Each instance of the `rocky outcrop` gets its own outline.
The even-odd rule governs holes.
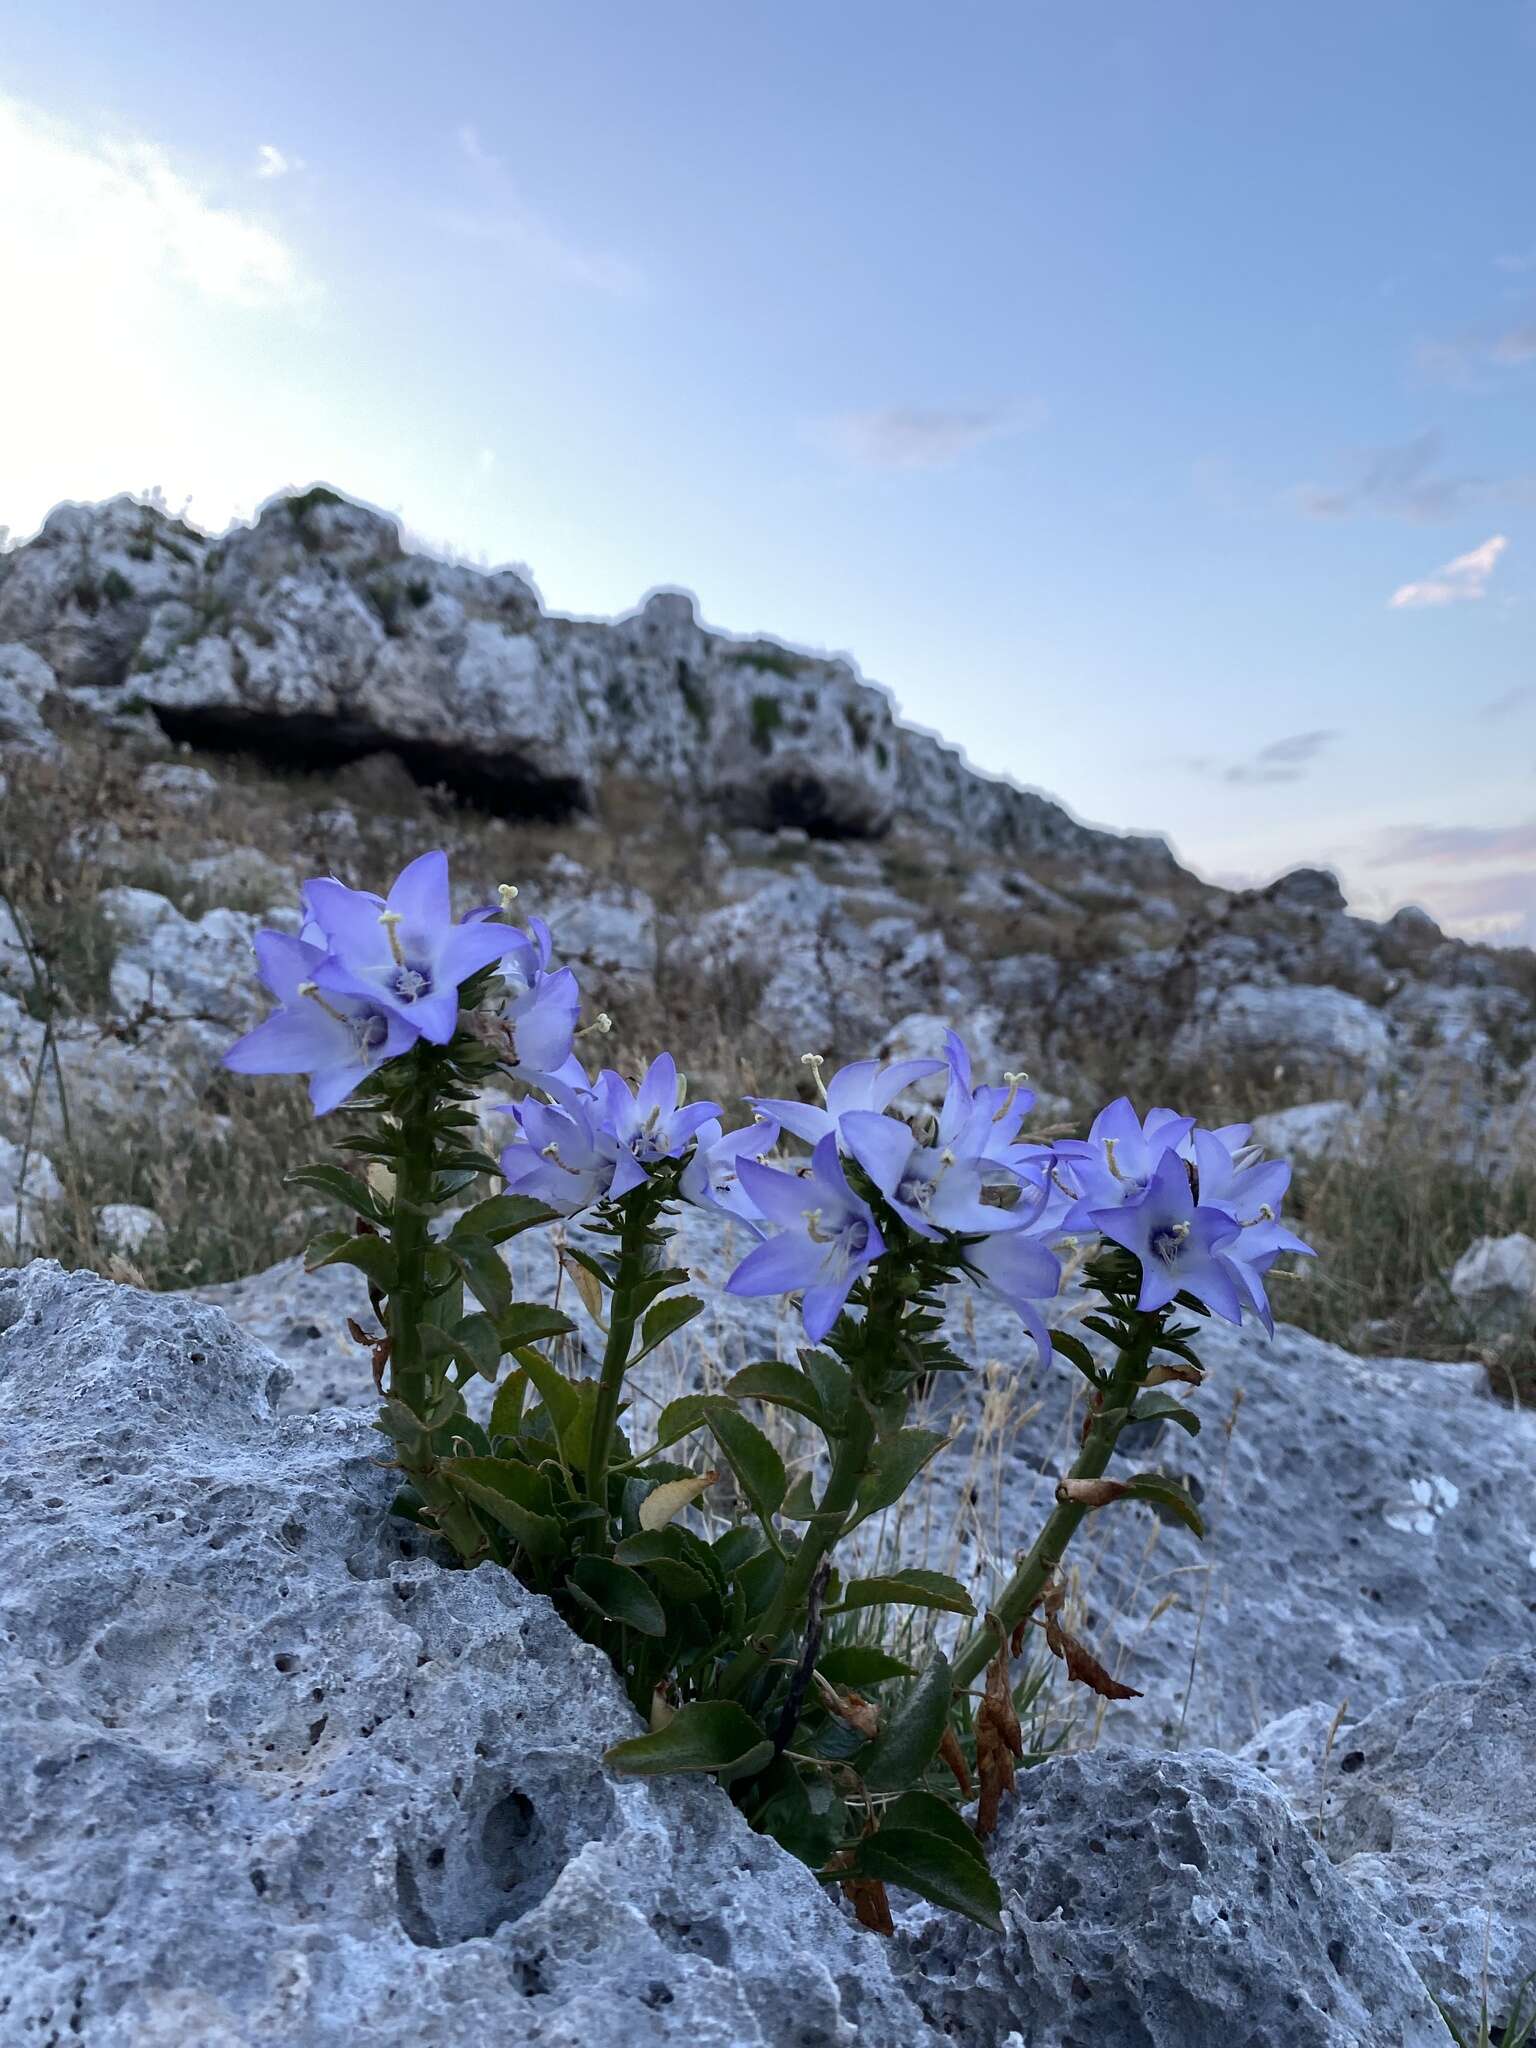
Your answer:
[[[828,837],[878,836],[896,822],[982,848],[1081,860],[1132,885],[1162,886],[1180,871],[1162,840],[1090,831],[1046,798],[979,775],[938,740],[898,725],[888,695],[862,682],[847,662],[705,629],[688,595],[664,590],[611,624],[546,614],[528,580],[511,569],[487,573],[404,550],[396,521],[320,487],[271,501],[254,525],[213,540],[130,499],[57,509],[36,539],[0,560],[0,635],[39,654],[78,701],[105,712],[146,704],[171,737],[323,765],[385,748],[417,774],[508,813],[558,815],[589,806],[606,778],[641,779],[744,826],[795,826]]]
[[[992,1846],[992,1864],[1005,1898],[1002,1939],[952,1919],[932,1919],[910,1945],[914,1997],[940,2029],[991,2048],[1090,2048],[1448,2048],[1450,2037],[1405,1952],[1350,1883],[1334,1869],[1262,1774],[1217,1752],[1172,1755],[1110,1751],[1047,1762],[1026,1773]]]
[[[8,1418],[0,1479],[0,1750],[9,1803],[0,1845],[6,1964],[0,1983],[0,2039],[84,2041],[92,2047],[462,2048],[467,2041],[689,2043],[691,2048],[912,2048],[935,2041],[873,1944],[775,1844],[749,1833],[722,1793],[698,1781],[610,1781],[600,1752],[635,1725],[606,1662],[505,1573],[449,1573],[400,1544],[374,1434],[357,1412],[278,1422],[271,1409],[285,1373],[211,1308],[142,1294],[42,1264],[0,1275],[0,1392]]]
[[[1518,1231],[1499,1238],[1483,1237],[1472,1243],[1457,1261],[1448,1279],[1451,1296],[1479,1338],[1528,1337],[1536,1320],[1536,1241]]]

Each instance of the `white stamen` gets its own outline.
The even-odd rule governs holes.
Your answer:
[[[403,967],[407,964],[400,942],[397,929],[402,920],[402,913],[387,909],[380,913],[378,921],[386,929],[393,958],[396,964]]]
[[[350,1027],[352,1021],[325,999],[314,981],[305,981],[299,985],[298,992],[300,996],[314,1000],[320,1008],[335,1020]]]
[[[513,904],[518,897],[519,891],[515,885],[504,883],[497,886],[497,894],[501,909],[505,912],[510,912]]]
[[[816,1088],[823,1104],[827,1103],[827,1094],[821,1071],[824,1061],[823,1055],[809,1051],[801,1056],[801,1063],[811,1070]]]

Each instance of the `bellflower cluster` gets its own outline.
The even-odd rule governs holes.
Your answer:
[[[518,1063],[532,1073],[558,1066],[569,1058],[579,997],[573,975],[548,970],[547,931],[525,936],[477,911],[457,923],[452,916],[446,854],[435,850],[409,863],[384,898],[326,878],[309,881],[302,891],[304,922],[299,937],[264,931],[254,941],[260,977],[281,1007],[225,1053],[225,1064],[238,1073],[307,1073],[316,1114],[335,1109],[374,1069],[420,1042],[446,1046],[458,1029],[460,989],[482,971],[511,958],[512,1001],[504,1022],[515,1038]]]
[[[1216,1315],[1237,1324],[1247,1308],[1272,1332],[1274,1321],[1263,1278],[1283,1252],[1311,1255],[1311,1248],[1281,1224],[1278,1213],[1292,1174],[1288,1162],[1262,1159],[1245,1123],[1208,1130],[1166,1108],[1154,1108],[1139,1120],[1128,1098],[1118,1098],[1098,1114],[1085,1141],[1062,1141],[1053,1148],[1052,1180],[1068,1203],[1059,1227],[1066,1234],[1096,1231],[1136,1256],[1142,1276],[1137,1308],[1150,1313],[1188,1293]]]
[[[849,1182],[846,1159],[869,1194],[912,1236],[948,1250],[954,1271],[989,1290],[1015,1310],[1045,1356],[1051,1344],[1037,1305],[1058,1292],[1061,1263],[1041,1239],[1058,1212],[1043,1147],[1019,1141],[1018,1131],[1035,1098],[1012,1076],[1003,1087],[973,1088],[969,1058],[961,1041],[950,1032],[944,1060],[864,1061],[843,1069],[826,1083],[821,1104],[754,1097],[754,1107],[815,1147],[806,1177],[743,1163],[740,1178],[748,1199],[783,1233],[749,1253],[727,1283],[730,1291],[745,1295],[799,1292],[806,1334],[816,1343],[824,1338],[858,1281],[888,1247],[870,1200]],[[904,1120],[890,1110],[904,1088],[949,1070],[942,1107]]]
[[[670,1053],[656,1056],[637,1088],[612,1069],[604,1069],[591,1084],[561,1076],[546,1076],[543,1085],[554,1100],[547,1105],[532,1097],[504,1108],[517,1122],[518,1134],[501,1155],[502,1170],[511,1191],[537,1197],[562,1213],[572,1215],[600,1200],[618,1200],[650,1178],[652,1169],[663,1160],[676,1160],[691,1152],[697,1133],[711,1127],[718,1137],[720,1105],[712,1102],[686,1103],[684,1082]]]

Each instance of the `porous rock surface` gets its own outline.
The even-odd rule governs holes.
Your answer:
[[[1213,1751],[1169,1755],[1105,1751],[1047,1762],[1026,1773],[991,1846],[992,1866],[1005,1896],[1002,1939],[952,1917],[930,1919],[908,1948],[914,1996],[936,2026],[989,2048],[1288,2048],[1445,2048],[1450,2038],[1403,1948],[1310,1838],[1275,1789],[1254,1769]]]
[[[104,2048],[444,2048],[499,2039],[563,2048],[684,2041],[705,2048],[806,2048],[933,2041],[875,1945],[774,1844],[752,1835],[715,1788],[695,1781],[615,1782],[601,1770],[601,1750],[635,1726],[605,1662],[505,1573],[454,1573],[403,1551],[386,1514],[391,1481],[373,1462],[380,1441],[355,1412],[282,1421],[272,1411],[284,1371],[209,1306],[133,1292],[43,1263],[0,1275],[0,1395],[6,1411],[0,1577],[0,1756],[8,1810],[0,1838],[0,2040]]]

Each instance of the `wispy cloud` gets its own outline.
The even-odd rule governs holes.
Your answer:
[[[1536,819],[1521,824],[1496,826],[1435,826],[1420,824],[1389,828],[1378,834],[1365,855],[1366,864],[1375,867],[1414,865],[1458,866],[1530,859],[1536,852]]]
[[[1507,536],[1496,534],[1477,547],[1445,564],[1423,580],[1409,583],[1398,588],[1389,599],[1389,608],[1399,609],[1439,607],[1482,599],[1499,560],[1508,547]]]
[[[1423,522],[1444,519],[1460,510],[1468,491],[1480,488],[1478,479],[1451,477],[1438,473],[1443,451],[1441,434],[1433,428],[1406,442],[1362,451],[1355,457],[1353,480],[1344,486],[1330,489],[1309,485],[1301,487],[1297,495],[1303,510],[1315,518],[1337,519],[1361,512],[1377,512]]]
[[[1536,702],[1536,684],[1517,685],[1481,706],[1479,714],[1484,719],[1495,722],[1508,718]]]
[[[305,166],[302,159],[287,154],[270,142],[258,145],[255,175],[261,180],[274,180],[303,170]]]
[[[1235,761],[1225,762],[1208,758],[1196,758],[1191,764],[1197,772],[1234,785],[1264,785],[1294,783],[1303,779],[1329,745],[1340,736],[1335,729],[1316,729],[1280,738],[1265,745],[1251,755]]]
[[[975,448],[1037,428],[1045,418],[1045,407],[1037,401],[1018,401],[967,408],[934,408],[906,407],[842,413],[811,423],[811,437],[860,466],[881,469],[915,469],[947,467]]]
[[[446,232],[462,240],[502,246],[559,281],[615,295],[632,295],[645,289],[645,278],[637,265],[618,255],[584,248],[557,231],[530,206],[515,187],[501,158],[485,146],[475,125],[462,124],[455,135],[459,153],[473,173],[482,201],[473,208],[434,209],[433,217]]]
[[[1505,373],[1522,369],[1536,361],[1536,321],[1527,319],[1502,329],[1490,325],[1450,338],[1421,342],[1414,353],[1417,367],[1426,377],[1468,390],[1485,393],[1505,388]]]
[[[250,308],[297,301],[311,293],[295,255],[277,232],[257,218],[214,202],[176,167],[162,149],[144,140],[85,138],[12,100],[0,98],[0,189],[26,199],[0,211],[0,271],[16,304],[47,304],[52,326],[61,323],[64,306],[81,298],[84,286],[121,288],[124,309],[151,284],[172,283],[207,299]],[[63,282],[62,301],[54,284],[38,289],[44,279]]]

